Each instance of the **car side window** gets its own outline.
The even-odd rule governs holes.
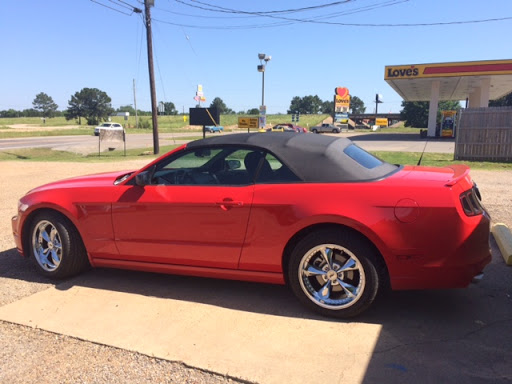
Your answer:
[[[256,183],[283,183],[300,182],[300,179],[284,164],[274,156],[270,153],[266,153],[258,171],[256,177]]]
[[[280,161],[269,153],[251,148],[244,148],[229,146],[216,146],[191,149],[170,159],[164,159],[161,163],[157,164],[152,179],[152,184],[159,185],[193,185],[210,186],[223,185],[228,186],[248,185],[254,183],[286,183],[300,181],[298,177],[292,172]]]
[[[251,150],[229,146],[223,147],[207,147],[192,149],[171,159],[166,159],[161,163],[157,165],[153,175],[152,184],[165,185],[208,185],[212,186],[219,185],[247,185],[253,182],[249,175],[245,165],[244,159]]]

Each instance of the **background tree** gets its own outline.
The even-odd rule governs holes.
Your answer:
[[[355,96],[351,96],[350,105],[350,109],[352,114],[364,114],[366,110],[364,103],[359,97]]]
[[[410,102],[402,101],[402,111],[400,112],[402,120],[405,120],[405,126],[409,126],[419,128],[424,128],[428,126],[429,103],[428,101],[414,102]],[[441,111],[448,110],[456,110],[460,109],[460,105],[459,101],[441,101],[438,105],[437,123],[441,121]]]
[[[251,108],[253,109],[249,109],[247,112],[247,114],[252,115],[259,115],[259,109],[257,108]]]
[[[294,96],[291,101],[289,110],[286,112],[289,114],[300,112],[299,110],[301,107],[301,101],[302,99],[298,96]]]
[[[0,117],[5,118],[10,118],[19,117],[19,112],[13,109],[8,109],[10,110],[4,110],[0,112]]]
[[[178,113],[173,102],[164,102],[164,114],[167,115],[177,115]]]
[[[43,117],[50,117],[48,118],[54,117],[56,112],[59,106],[54,102],[52,98],[43,92],[37,94],[32,103],[35,110],[37,110],[41,113]]]
[[[96,88],[83,88],[80,92],[76,92],[71,98],[72,99],[68,102],[69,106],[65,113],[66,120],[70,120],[74,118],[79,118],[79,124],[81,124],[81,117],[86,117],[88,125],[97,125],[100,121],[107,120],[109,115],[114,111],[111,106],[111,98],[104,92]]]
[[[128,112],[131,115],[135,116],[135,112],[136,112],[134,108],[130,105],[124,105],[126,106],[121,106],[118,108],[117,108],[116,112],[120,112],[120,113],[124,112]]]
[[[489,101],[489,107],[511,106],[512,106],[512,93],[509,93],[509,94],[502,97],[498,99]]]
[[[325,114],[333,115],[334,111],[334,102],[332,101],[324,101],[322,104],[321,108],[321,112]]]
[[[37,117],[41,114],[36,109],[32,108],[28,109],[26,109],[22,111],[21,115],[25,117]]]
[[[218,97],[217,97],[215,98],[214,98],[210,105],[210,108],[212,108],[216,107],[219,112],[219,114],[230,114],[234,112],[229,108],[226,105],[222,99]]]
[[[286,112],[289,114],[297,113],[306,114],[316,114],[322,111],[323,103],[321,99],[316,95],[309,95],[301,98],[296,96],[292,99],[289,110]]]

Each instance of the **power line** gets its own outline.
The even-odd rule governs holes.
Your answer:
[[[135,7],[129,6],[124,5],[126,4],[122,4],[116,1],[112,0],[106,0],[109,1],[111,3],[116,4],[116,5],[129,10],[133,12],[133,8]]]
[[[322,9],[334,6],[345,4],[351,2],[358,1],[356,0],[346,0],[330,3],[313,6],[298,8],[283,10],[264,11],[252,12],[241,11],[210,4],[195,0],[193,2],[214,8],[218,9],[218,12],[229,12],[251,13],[259,15],[279,14],[290,13],[294,13],[313,10],[318,9]],[[175,0],[180,3],[191,6],[190,4],[183,3],[183,1]]]
[[[122,11],[118,9],[111,7],[105,4],[99,2],[95,0],[90,0],[90,1],[99,5],[107,8],[122,14],[129,16],[131,16],[131,12],[130,14]]]
[[[284,10],[280,11],[248,11],[221,7],[207,3],[198,1],[193,1],[204,6],[191,4],[181,0],[174,0],[179,3],[191,7],[212,12],[216,12],[248,15],[264,17],[282,20],[292,23],[308,23],[339,26],[364,27],[415,27],[438,26],[472,24],[511,20],[512,16],[497,18],[482,19],[461,21],[438,22],[424,23],[387,23],[383,24],[371,23],[350,23],[326,21],[320,21],[317,19],[334,16],[332,14],[321,17],[315,17],[307,19],[283,17],[284,16],[276,16],[272,13],[283,12],[289,13],[302,10],[309,7]],[[261,25],[257,26],[253,25],[245,26],[227,26],[219,27],[190,25],[168,22],[161,20],[157,21],[179,26],[185,26],[190,28],[213,29],[239,29],[248,28],[246,29],[268,26],[274,27],[280,24]],[[372,6],[361,7],[359,11],[371,10],[379,7],[393,5],[409,1],[409,0],[398,1],[376,4]],[[342,2],[331,3],[315,6],[316,9],[328,6],[346,4],[347,0]],[[341,14],[345,14],[356,13],[350,10]]]

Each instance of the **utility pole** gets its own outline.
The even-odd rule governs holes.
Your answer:
[[[150,85],[151,97],[152,116],[153,134],[154,154],[159,154],[158,122],[158,114],[156,94],[154,75],[153,57],[152,40],[151,18],[150,11],[150,7],[154,5],[154,0],[144,0],[145,10],[145,15],[147,39],[148,64]]]
[[[135,79],[133,79],[133,89],[134,101],[134,105],[136,121],[136,128],[140,127],[139,126],[138,121],[138,116],[136,100],[136,90]]]

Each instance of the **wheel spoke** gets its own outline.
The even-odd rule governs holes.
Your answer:
[[[303,274],[306,276],[315,276],[320,275],[325,276],[327,272],[320,269],[319,269],[312,265],[308,265],[303,271]]]
[[[55,250],[51,250],[52,260],[53,260],[55,265],[58,266],[60,263],[60,257],[57,251],[54,249]]]
[[[343,289],[347,295],[348,297],[352,298],[356,297],[357,293],[357,287],[355,287],[352,285],[345,282],[340,279],[337,279],[338,282]]]
[[[330,269],[332,268],[332,258],[333,250],[330,248],[322,248],[320,251],[322,256],[324,260],[327,264]]]
[[[43,264],[47,264],[48,260],[48,250],[46,250],[41,247],[38,250],[38,257],[41,263]]]
[[[347,271],[356,270],[358,269],[357,264],[357,263],[353,258],[349,258],[345,263],[338,271],[344,272]]]
[[[51,238],[47,231],[46,233],[46,229],[43,225],[40,229],[40,236],[47,242],[51,242]]]
[[[330,298],[331,290],[332,287],[331,282],[329,279],[326,284],[319,289],[319,290],[314,293],[314,295],[317,300],[324,301]]]
[[[55,227],[52,227],[50,233],[50,238],[52,242],[57,242],[58,240],[58,233]]]

